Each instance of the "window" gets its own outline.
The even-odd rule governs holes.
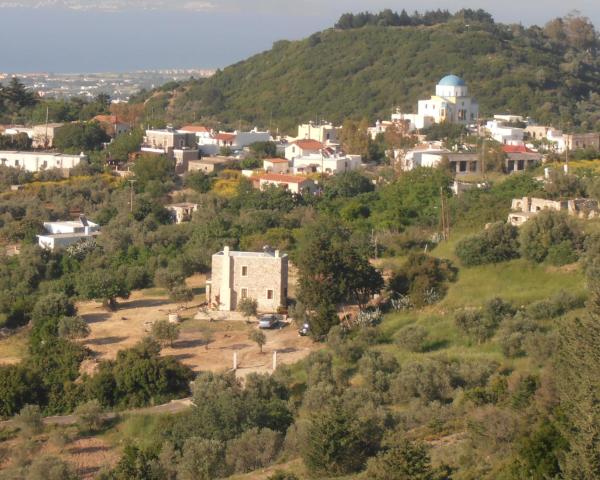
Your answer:
[[[15,160],[15,167],[19,167],[19,160]]]
[[[248,296],[248,292],[247,288],[242,288],[241,291],[241,297],[242,299],[246,299]]]
[[[242,266],[242,271],[241,275],[244,277],[246,277],[248,273],[248,267],[246,266]]]
[[[273,290],[269,289],[268,291],[267,289],[267,298],[268,300],[272,300],[273,298]]]

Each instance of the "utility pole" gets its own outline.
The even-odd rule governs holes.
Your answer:
[[[46,111],[45,131],[44,148],[47,149],[48,147],[48,133],[49,113],[49,106],[47,106]]]
[[[130,211],[132,214],[133,210],[133,201],[134,193],[133,184],[137,181],[133,179],[129,179],[130,187]]]
[[[444,240],[448,240],[450,235],[450,222],[449,215],[446,198],[444,194],[443,187],[440,187],[441,209],[440,223],[441,225],[442,237]]]
[[[485,169],[485,151],[486,139],[484,138],[482,142],[482,150],[481,154],[482,168],[482,175],[485,181],[486,170]]]

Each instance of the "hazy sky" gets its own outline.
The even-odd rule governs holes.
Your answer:
[[[143,69],[200,67],[222,67],[269,48],[274,41],[281,39],[297,39],[332,25],[341,13],[348,11],[376,11],[387,7],[397,10],[404,8],[408,11],[442,8],[453,11],[463,7],[482,8],[493,14],[496,20],[509,23],[540,24],[575,9],[590,17],[596,25],[600,25],[600,1],[580,0],[539,0],[527,2],[520,0],[506,0],[502,2],[487,0],[472,1],[410,0],[404,2],[379,0],[107,0],[100,2],[85,0],[0,0],[0,71],[11,72],[51,71],[55,72],[116,71]]]

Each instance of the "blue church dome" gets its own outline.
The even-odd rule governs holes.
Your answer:
[[[461,78],[455,75],[447,75],[441,79],[438,85],[445,86],[459,87],[460,86],[466,86],[466,85],[465,81]]]

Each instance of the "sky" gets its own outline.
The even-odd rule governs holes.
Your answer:
[[[537,0],[526,2],[519,0],[481,0],[477,1],[407,0],[403,2],[383,0],[105,0],[100,2],[88,0],[0,0],[0,72],[20,73],[29,72],[94,72],[173,68],[212,68],[223,67],[270,48],[273,42],[282,39],[294,40],[331,26],[343,12],[378,11],[384,8],[412,11],[442,8],[454,11],[464,7],[481,8],[490,12],[498,22],[540,24],[576,9],[600,26],[600,0]]]

